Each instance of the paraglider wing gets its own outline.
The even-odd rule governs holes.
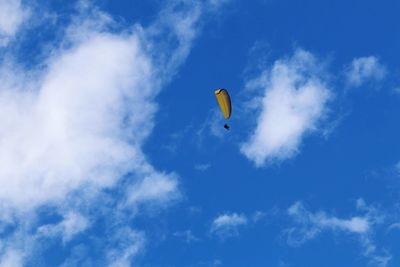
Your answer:
[[[215,95],[225,119],[229,119],[231,115],[231,110],[232,110],[230,97],[227,90],[223,89],[219,89],[215,91]]]

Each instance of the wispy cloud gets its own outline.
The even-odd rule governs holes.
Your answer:
[[[389,226],[387,231],[389,232],[393,230],[400,230],[400,223],[394,223]]]
[[[345,71],[346,79],[348,85],[354,87],[358,87],[367,82],[373,81],[378,82],[384,79],[387,73],[386,67],[381,63],[377,57],[373,56],[369,56],[367,57],[362,57],[353,59],[352,63],[346,67]]]
[[[174,233],[173,236],[177,237],[177,238],[181,239],[185,242],[189,244],[190,243],[196,242],[200,240],[200,239],[195,236],[192,232],[191,230],[187,230],[183,231],[179,231]]]
[[[112,238],[115,239],[114,246],[107,252],[107,256],[108,260],[107,266],[112,267],[120,267],[131,266],[131,262],[133,257],[137,254],[143,249],[145,240],[143,233],[135,231],[129,228],[121,228],[116,232]]]
[[[2,257],[0,261],[0,267],[1,267],[22,266],[23,258],[22,252],[10,248],[6,250]]]
[[[210,3],[211,8],[218,8],[225,4],[226,4],[231,1],[233,0],[209,0],[209,5]]]
[[[323,211],[312,213],[307,210],[301,202],[297,202],[288,209],[288,214],[301,226],[300,228],[296,227],[288,229],[288,242],[292,245],[299,245],[307,241],[316,237],[320,233],[325,230],[340,231],[345,231],[351,233],[358,233],[360,234],[369,232],[370,224],[368,218],[355,216],[347,219],[338,218],[334,216],[329,216]]]
[[[179,194],[177,190],[177,177],[170,175],[163,174],[159,173],[152,173],[151,175],[147,176],[142,180],[138,183],[133,184],[128,188],[127,199],[127,205],[136,205],[145,202],[155,202],[168,203],[169,201],[179,197]]]
[[[400,174],[400,160],[395,166],[396,171]]]
[[[262,220],[266,217],[266,213],[262,211],[256,211],[256,213],[255,211],[251,217],[252,221],[255,223],[256,223]]]
[[[73,211],[70,211],[64,215],[64,217],[62,221],[56,224],[43,225],[38,228],[38,232],[42,235],[48,237],[56,237],[61,236],[64,243],[70,240],[77,234],[84,231],[88,228],[90,224],[89,220],[80,214]]]
[[[318,130],[322,119],[327,114],[327,105],[332,98],[332,94],[328,87],[328,84],[322,67],[323,63],[319,62],[316,57],[310,53],[303,50],[297,50],[293,57],[276,61],[270,69],[265,71],[256,79],[248,82],[248,86],[253,89],[263,90],[263,98],[256,98],[255,106],[260,107],[256,126],[249,139],[241,146],[241,150],[244,155],[251,160],[258,166],[262,166],[270,162],[281,161],[292,157],[298,153],[301,144],[306,134]]]
[[[358,216],[354,216],[347,218],[342,218],[330,215],[323,211],[311,212],[300,202],[294,203],[288,210],[288,215],[295,221],[295,226],[292,227],[285,230],[287,237],[288,244],[295,246],[299,246],[308,241],[317,238],[318,235],[325,231],[340,232],[349,234],[358,237],[362,251],[362,255],[369,258],[375,265],[382,267],[386,267],[392,256],[384,250],[379,252],[373,240],[374,227],[378,224],[382,223],[384,217],[374,208],[366,205],[363,199],[359,199],[357,202],[357,210],[364,215]]]
[[[207,163],[203,164],[196,164],[194,167],[196,170],[201,171],[203,172],[208,170],[211,166],[211,164],[210,163]]]
[[[211,233],[216,235],[220,238],[223,239],[234,236],[237,236],[239,232],[238,232],[240,227],[245,225],[249,222],[246,216],[242,214],[232,213],[227,213],[218,216],[213,220],[210,231]]]
[[[27,9],[23,7],[20,0],[0,0],[0,48],[7,45],[9,41],[13,39],[22,24],[28,17],[29,13]]]

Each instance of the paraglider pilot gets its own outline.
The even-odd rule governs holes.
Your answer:
[[[230,118],[232,109],[231,100],[227,90],[225,89],[219,89],[215,91],[215,95],[219,104],[221,110],[225,119],[227,120]],[[227,131],[228,130],[230,129],[229,125],[226,123],[225,122],[224,127]]]

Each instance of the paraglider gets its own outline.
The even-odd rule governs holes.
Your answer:
[[[225,89],[219,89],[215,91],[215,95],[219,104],[221,110],[225,119],[227,120],[230,118],[232,109],[231,100],[228,91]],[[225,129],[229,130],[230,128],[228,124],[226,123],[224,126]]]

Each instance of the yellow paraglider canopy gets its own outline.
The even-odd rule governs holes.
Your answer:
[[[225,119],[229,119],[231,115],[231,110],[232,110],[230,97],[227,90],[225,89],[219,89],[215,91],[215,95]]]

